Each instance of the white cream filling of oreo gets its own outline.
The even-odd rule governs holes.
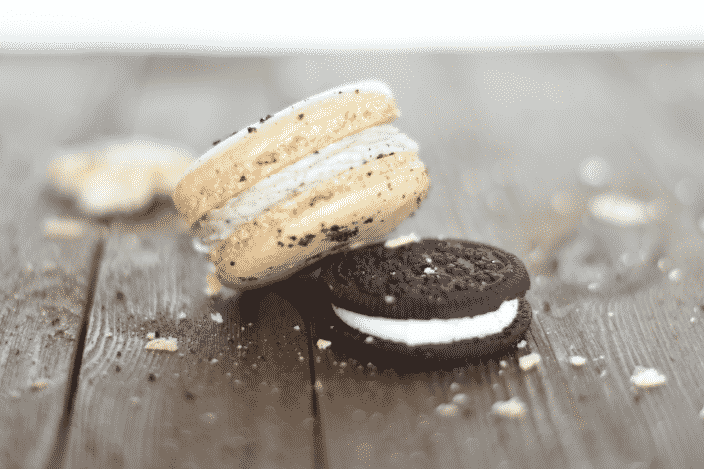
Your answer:
[[[510,325],[518,314],[518,298],[508,301],[504,301],[497,310],[472,317],[422,320],[412,319],[395,319],[372,317],[350,311],[333,305],[336,315],[348,326],[368,335],[395,342],[413,346],[440,344],[448,344],[452,342],[486,337],[500,332]]]
[[[387,154],[391,152],[411,151],[417,152],[418,148],[416,143],[390,124],[373,127],[347,137],[305,157],[301,160],[284,168],[280,171],[263,179],[253,186],[227,202],[222,208],[211,211],[201,223],[206,235],[201,239],[204,244],[211,246],[226,238],[244,223],[253,220],[269,208],[279,204],[290,198],[297,192],[304,192],[327,180],[333,178],[351,167],[356,168],[377,157],[379,153]]]

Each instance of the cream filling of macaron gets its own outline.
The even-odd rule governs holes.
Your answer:
[[[222,208],[211,211],[201,223],[206,234],[201,240],[207,245],[213,245],[226,238],[243,224],[256,218],[267,209],[283,202],[298,192],[303,192],[349,169],[358,167],[377,157],[380,152],[386,154],[396,151],[417,151],[417,144],[393,126],[387,124],[370,128],[345,138],[314,153],[270,176],[265,178],[247,190],[230,200]],[[386,144],[392,141],[391,146]]]
[[[372,317],[346,310],[332,305],[336,315],[348,326],[371,336],[412,346],[439,344],[447,344],[453,342],[486,337],[500,332],[510,325],[518,314],[518,298],[508,301],[504,301],[497,310],[472,317],[422,320],[412,319],[395,319]]]

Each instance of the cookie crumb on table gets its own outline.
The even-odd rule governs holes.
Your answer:
[[[51,217],[44,220],[42,224],[43,233],[46,238],[53,239],[63,239],[67,240],[74,239],[78,239],[84,236],[88,228],[88,224],[83,221],[79,220],[64,218]]]
[[[177,342],[177,338],[170,337],[168,338],[161,338],[152,340],[145,345],[145,349],[149,350],[153,350],[174,352],[178,350]]]
[[[68,196],[76,198],[81,211],[92,216],[102,216],[110,213],[138,211],[145,208],[155,195],[160,194],[170,197],[182,173],[195,159],[186,151],[179,148],[149,141],[136,140],[129,142],[113,142],[95,150],[62,155],[53,159],[47,169],[47,177],[56,190]]]
[[[506,401],[498,401],[493,404],[491,411],[493,415],[506,418],[521,418],[525,416],[526,412],[526,405],[518,397],[514,397]]]
[[[331,344],[331,341],[329,341],[322,339],[318,339],[316,346],[321,350],[324,350],[328,348]]]
[[[215,322],[219,324],[223,323],[224,321],[220,313],[218,312],[214,312],[216,313],[211,313],[211,319]]]
[[[524,371],[528,371],[534,367],[539,363],[540,363],[541,357],[538,353],[533,353],[519,358],[519,364],[520,368]]]
[[[654,368],[647,368],[639,366],[636,366],[630,380],[635,389],[643,389],[660,386],[667,382],[667,378]]]
[[[459,407],[455,404],[440,404],[435,410],[438,415],[442,417],[457,417],[459,414]]]
[[[571,355],[570,360],[571,365],[576,366],[574,367],[579,367],[583,366],[586,362],[586,358],[585,358],[581,356],[572,356]]]
[[[38,380],[34,382],[33,382],[30,387],[31,391],[39,391],[47,389],[50,385],[52,383],[48,380]]]

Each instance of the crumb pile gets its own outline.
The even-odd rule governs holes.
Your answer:
[[[178,148],[147,141],[135,140],[127,143],[114,143],[93,151],[62,155],[52,160],[47,170],[47,176],[56,190],[72,198],[76,198],[81,211],[92,216],[100,216],[120,212],[134,212],[144,208],[153,197],[159,194],[170,196],[183,172],[193,162],[193,157],[186,151]]]

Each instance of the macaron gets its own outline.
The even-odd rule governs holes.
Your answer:
[[[297,103],[238,132],[218,143],[187,169],[173,193],[174,204],[190,224],[198,222],[202,243],[210,249],[208,257],[216,266],[216,273],[223,285],[239,290],[256,288],[282,280],[305,267],[332,253],[381,240],[417,209],[426,196],[430,183],[426,168],[418,157],[418,144],[390,124],[399,114],[391,90],[379,81],[367,81],[334,88]]]
[[[486,244],[461,240],[427,238],[403,243],[377,243],[329,257],[325,261],[320,277],[328,285],[333,314],[320,314],[315,319],[318,338],[332,342],[333,350],[359,360],[368,360],[377,365],[377,358],[433,360],[451,360],[483,357],[503,351],[517,343],[529,328],[533,310],[524,295],[530,287],[529,275],[522,261],[509,252]]]

